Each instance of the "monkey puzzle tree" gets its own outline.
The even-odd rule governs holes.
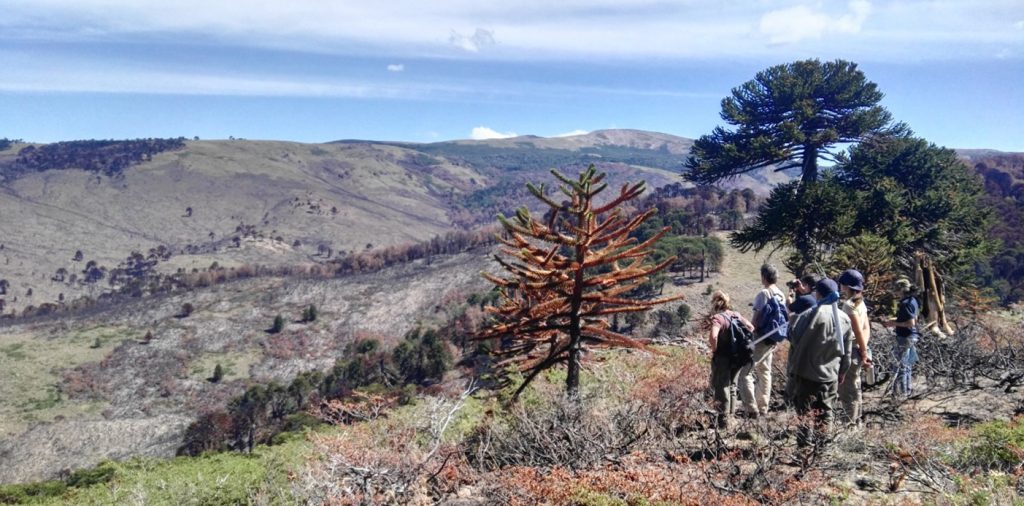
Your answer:
[[[819,178],[819,160],[842,161],[843,155],[834,148],[880,135],[908,131],[902,123],[892,125],[892,115],[879,104],[883,96],[875,83],[868,81],[855,63],[842,60],[823,63],[816,59],[774,66],[760,72],[753,79],[732,90],[731,96],[723,99],[721,117],[733,130],[721,127],[695,141],[686,163],[689,170],[685,177],[696,184],[714,184],[750,171],[774,165],[777,171],[800,168],[801,180],[774,188],[768,204],[759,211],[758,222],[732,237],[733,244],[743,251],[761,249],[770,244],[793,247],[799,255],[797,263],[810,264],[820,259],[820,237],[823,232],[820,216],[811,215],[820,211],[829,203],[819,199],[829,192],[815,189]],[[790,215],[781,221],[773,213]]]
[[[736,127],[733,131],[717,126],[712,134],[703,136],[694,143],[687,165],[690,170],[686,177],[695,183],[710,184],[760,168],[776,164],[778,171],[799,167],[803,183],[818,180],[818,159],[835,161],[838,154],[830,150],[836,145],[858,142],[872,135],[889,131],[892,118],[890,113],[878,104],[883,97],[876,84],[867,80],[855,63],[842,60],[823,63],[815,59],[774,66],[758,73],[755,78],[732,90],[731,96],[723,99],[721,117],[727,123]]]
[[[607,188],[603,173],[598,174],[592,165],[573,180],[552,169],[552,173],[562,184],[558,187],[570,200],[559,204],[546,194],[544,186],[528,185],[529,191],[549,208],[541,220],[532,216],[527,208],[520,208],[513,219],[498,216],[506,234],[498,239],[505,247],[500,250],[508,259],[496,254],[495,259],[508,274],[504,277],[483,273],[484,277],[496,284],[500,294],[499,304],[485,309],[496,316],[494,323],[474,337],[478,340],[501,340],[494,352],[499,358],[498,367],[515,366],[526,378],[512,397],[516,399],[539,373],[564,362],[568,369],[566,388],[569,397],[574,398],[578,395],[582,354],[586,348],[609,347],[645,348],[644,343],[611,330],[605,317],[619,313],[643,311],[655,305],[677,299],[682,296],[645,300],[630,298],[627,294],[643,284],[648,276],[663,269],[676,260],[673,256],[653,265],[647,261],[655,243],[668,231],[668,226],[642,243],[629,235],[656,211],[651,210],[630,218],[623,216],[620,205],[639,196],[644,191],[644,183],[623,186],[617,196],[602,204],[595,204],[594,198]]]

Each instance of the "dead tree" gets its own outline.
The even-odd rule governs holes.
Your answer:
[[[563,362],[568,368],[566,391],[571,399],[578,395],[582,354],[586,348],[617,347],[646,348],[645,343],[611,330],[606,318],[610,315],[648,310],[651,306],[682,298],[678,296],[639,301],[628,294],[648,280],[648,276],[671,265],[677,258],[671,257],[655,265],[647,262],[653,244],[668,231],[668,227],[642,243],[629,235],[654,213],[654,209],[627,219],[618,207],[644,192],[644,183],[623,186],[617,196],[607,203],[596,205],[593,199],[608,186],[592,165],[574,181],[552,169],[552,174],[562,183],[558,189],[571,199],[560,204],[546,194],[544,186],[527,185],[530,192],[550,208],[541,221],[534,218],[526,207],[520,208],[513,219],[498,216],[506,234],[498,239],[503,246],[495,259],[508,274],[504,277],[483,273],[484,277],[497,285],[501,296],[498,304],[484,309],[495,316],[495,322],[475,336],[475,340],[491,340],[500,342],[493,352],[499,359],[496,365],[504,370],[518,370],[526,377],[513,396],[515,400],[539,373]]]

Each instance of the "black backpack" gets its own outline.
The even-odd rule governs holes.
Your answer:
[[[732,368],[737,369],[745,366],[753,362],[753,351],[750,345],[753,341],[753,333],[747,328],[739,317],[722,314],[728,319],[729,325],[721,329],[719,333],[719,342],[716,348],[716,354],[727,358]]]

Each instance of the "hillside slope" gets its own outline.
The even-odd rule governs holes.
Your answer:
[[[0,327],[0,462],[0,483],[50,478],[62,469],[94,465],[100,461],[142,455],[168,457],[181,445],[186,426],[209,409],[221,409],[251,383],[286,382],[304,370],[328,370],[354,339],[372,337],[392,345],[413,327],[441,325],[469,295],[489,288],[478,272],[492,268],[486,249],[447,257],[410,263],[371,274],[324,280],[310,279],[257,278],[215,286],[180,295],[151,297],[75,316]],[[312,324],[295,321],[310,303],[317,306],[320,317]],[[288,322],[279,334],[266,332],[278,313]],[[227,370],[223,381],[216,383],[207,380],[218,363]],[[182,318],[180,309],[187,303],[193,307],[189,316]]]
[[[95,164],[95,157],[110,156],[108,145],[101,154],[73,152],[59,160],[60,169],[47,169],[46,163],[36,163],[30,171],[16,164],[22,145],[13,145],[0,154],[0,236],[0,281],[0,314],[19,313],[28,307],[96,296],[111,289],[105,274],[123,264],[133,251],[158,262],[158,271],[204,269],[215,262],[228,268],[245,264],[286,265],[325,261],[373,247],[421,241],[449,231],[493,223],[495,212],[508,212],[522,204],[523,182],[547,180],[550,167],[590,163],[569,150],[511,149],[483,142],[470,144],[482,157],[468,159],[434,145],[395,145],[358,141],[311,145],[280,141],[186,141],[183,148],[160,152],[115,173],[74,169]],[[679,181],[677,173],[660,168],[597,160],[614,184],[645,179],[652,188]],[[626,145],[615,149],[639,160],[648,149]]]

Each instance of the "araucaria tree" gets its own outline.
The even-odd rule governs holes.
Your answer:
[[[508,274],[502,277],[484,273],[484,277],[496,284],[501,297],[497,305],[485,309],[495,315],[495,322],[477,335],[475,339],[501,342],[492,352],[499,357],[498,367],[513,366],[526,377],[512,398],[516,398],[540,372],[562,363],[567,365],[566,391],[570,398],[578,396],[582,355],[586,349],[604,347],[645,348],[645,343],[611,330],[607,318],[614,314],[642,311],[682,296],[645,300],[631,298],[630,293],[645,282],[650,275],[664,269],[675,261],[674,256],[654,265],[647,261],[655,243],[668,231],[668,226],[642,243],[629,235],[656,211],[651,210],[630,218],[624,216],[618,206],[639,196],[644,191],[644,183],[623,186],[617,196],[602,204],[595,203],[595,197],[607,188],[603,175],[590,166],[575,181],[551,170],[560,183],[559,188],[570,200],[560,203],[545,193],[544,186],[528,185],[529,191],[549,208],[542,219],[537,219],[524,207],[511,219],[498,216],[506,235],[498,239],[504,246],[495,259]]]
[[[799,168],[800,180],[774,188],[768,203],[759,215],[760,226],[746,228],[732,237],[733,244],[742,250],[761,249],[770,244],[794,247],[804,265],[820,259],[817,250],[823,236],[829,234],[831,221],[818,214],[829,196],[814,187],[819,179],[819,160],[838,162],[843,156],[835,149],[879,135],[906,131],[905,124],[892,124],[891,114],[879,104],[883,96],[876,84],[867,80],[855,63],[841,60],[823,63],[815,59],[774,66],[760,72],[751,80],[734,89],[722,102],[721,117],[732,129],[721,127],[695,141],[687,162],[687,179],[698,184],[713,184],[757,169],[774,166],[776,171]],[[770,224],[763,221],[769,211],[775,211]]]
[[[835,161],[837,154],[830,150],[838,144],[859,142],[871,135],[888,132],[892,114],[878,104],[883,97],[876,84],[867,80],[855,63],[842,60],[823,63],[816,59],[774,66],[760,72],[753,79],[732,90],[731,96],[722,100],[721,118],[735,130],[716,127],[712,134],[703,136],[694,143],[687,164],[690,170],[686,177],[695,183],[710,184],[760,168],[775,165],[777,171],[800,167],[802,182],[817,181],[819,159]]]

